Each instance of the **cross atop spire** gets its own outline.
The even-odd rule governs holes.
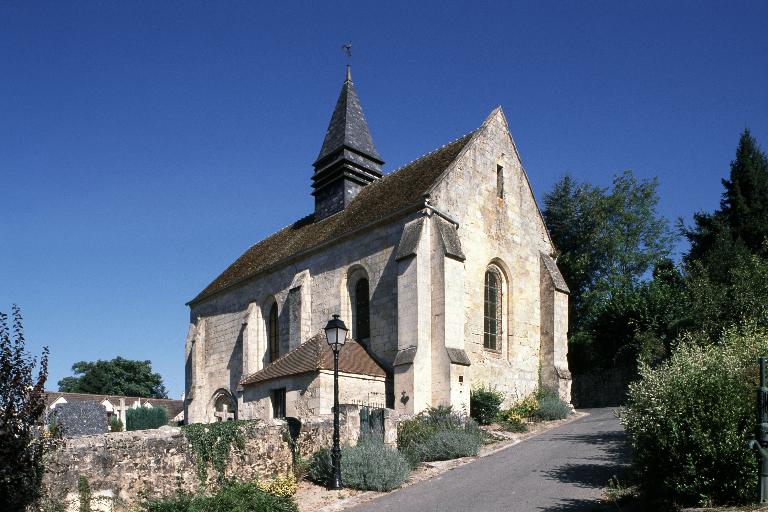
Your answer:
[[[316,220],[340,211],[354,198],[362,187],[374,181],[382,176],[381,169],[383,162],[374,144],[356,92],[351,77],[351,67],[347,65],[345,79],[328,127],[319,155],[314,165],[313,186],[316,199]],[[329,200],[333,205],[327,204]]]

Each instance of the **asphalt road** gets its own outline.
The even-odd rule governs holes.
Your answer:
[[[629,461],[629,451],[624,442],[624,431],[610,409],[591,409],[590,415],[544,433],[516,445],[447,472],[427,481],[413,485],[348,510],[359,512],[448,512],[467,511],[490,512],[519,512],[536,511],[559,512],[591,512],[611,509],[599,504],[598,499],[609,478],[616,474],[621,475]]]

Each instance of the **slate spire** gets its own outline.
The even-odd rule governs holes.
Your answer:
[[[344,209],[363,187],[382,177],[381,167],[383,162],[374,144],[351,78],[351,69],[347,66],[346,77],[329,124],[319,155],[314,164],[315,172],[312,179],[315,199],[315,220],[319,220]]]

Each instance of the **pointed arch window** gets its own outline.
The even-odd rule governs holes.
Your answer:
[[[356,340],[362,341],[370,338],[370,313],[369,290],[369,281],[365,278],[360,278],[355,285],[355,331],[353,335]]]
[[[500,272],[495,267],[491,267],[485,272],[484,295],[484,348],[491,350],[501,350],[502,320],[502,282]]]
[[[279,356],[279,340],[278,317],[278,310],[277,305],[275,302],[270,309],[268,324],[268,336],[269,358],[269,362],[275,361]]]

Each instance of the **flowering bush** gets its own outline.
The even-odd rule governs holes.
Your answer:
[[[733,330],[726,332],[720,345],[701,347],[692,339],[685,339],[669,360],[656,368],[640,365],[640,380],[630,386],[627,404],[620,416],[634,450],[634,462],[641,485],[647,492],[684,504],[748,502],[754,498],[757,479],[756,456],[746,447],[755,425],[754,398],[757,385],[757,364],[759,355],[768,355],[768,333],[753,327],[746,327],[741,331]]]
[[[271,479],[258,481],[256,485],[260,490],[279,497],[286,497],[293,496],[296,492],[298,487],[297,484],[296,479],[292,473],[289,473],[285,475],[279,475]]]

